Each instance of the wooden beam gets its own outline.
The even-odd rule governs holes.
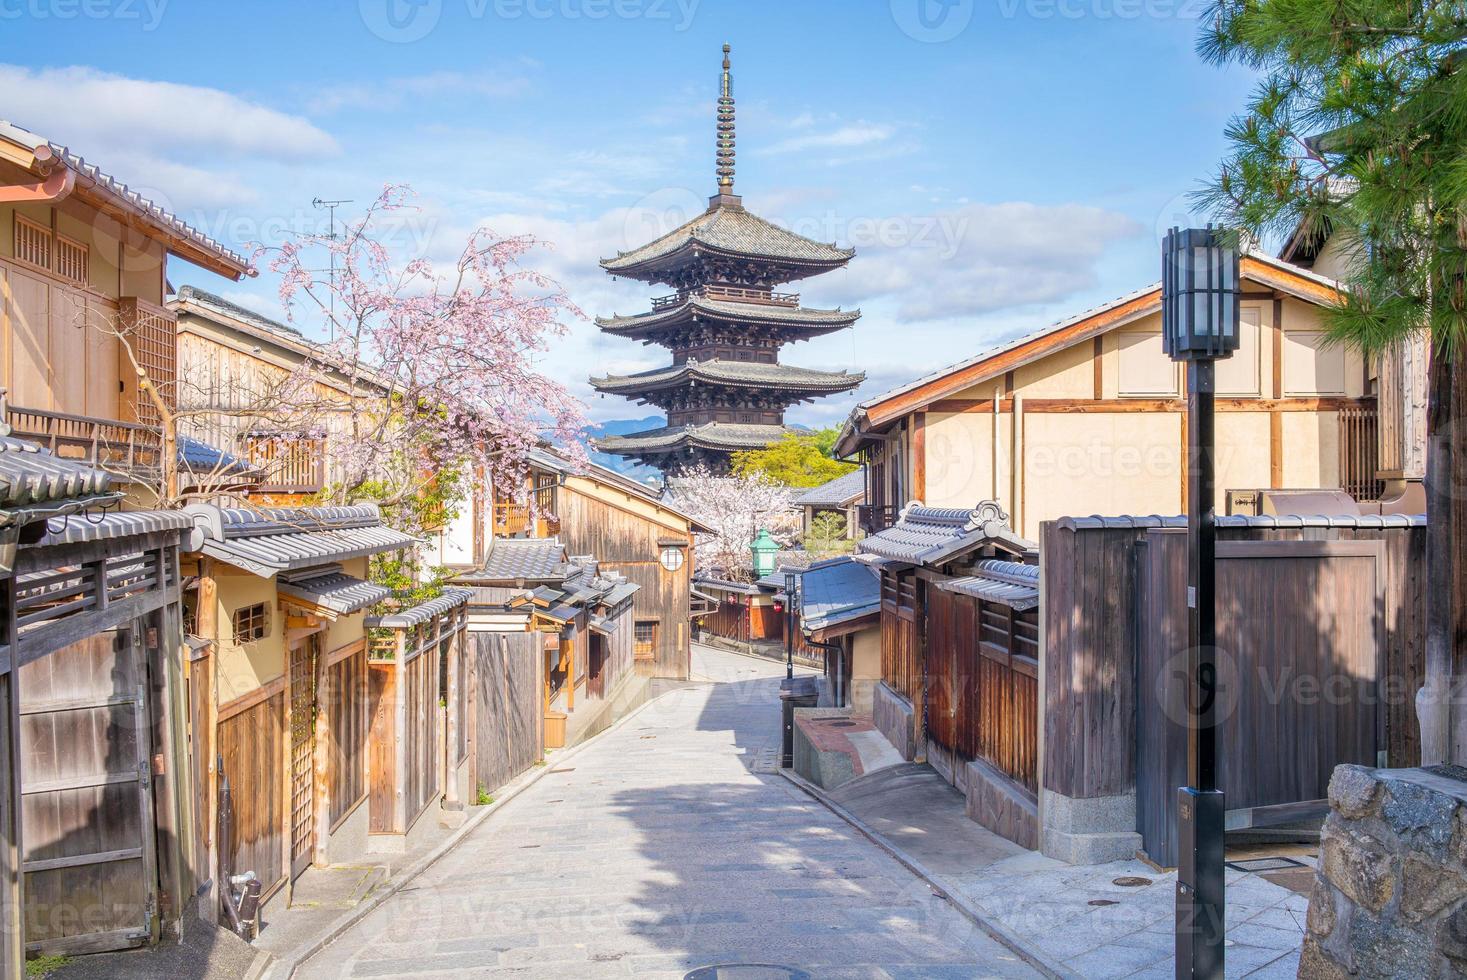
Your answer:
[[[1097,399],[1024,398],[1023,411],[1030,414],[1083,414],[1186,413],[1186,400],[1179,398],[1117,398]],[[1278,398],[1218,397],[1214,404],[1219,413],[1247,412],[1325,412],[1374,405],[1374,398],[1354,398],[1335,396]],[[930,410],[958,414],[971,414],[993,412],[1013,412],[1014,398],[946,400],[933,403]]]
[[[926,479],[926,412],[917,412],[913,419],[912,452],[912,499],[925,501],[927,496]]]
[[[1275,489],[1284,487],[1283,474],[1283,434],[1282,430],[1283,414],[1278,411],[1270,412],[1270,486]]]
[[[1282,399],[1282,359],[1284,330],[1283,325],[1283,302],[1281,298],[1276,298],[1273,303],[1272,358],[1272,398],[1277,399]]]
[[[1103,376],[1103,365],[1104,339],[1103,335],[1097,335],[1093,340],[1093,396],[1097,401],[1103,399],[1104,395]]]

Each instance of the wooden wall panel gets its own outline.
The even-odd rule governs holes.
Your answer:
[[[328,715],[327,773],[329,804],[328,816],[332,828],[362,800],[366,793],[367,738],[370,703],[367,675],[366,648],[362,648],[327,667],[326,711]]]
[[[230,779],[234,814],[232,840],[219,842],[232,853],[232,866],[236,874],[254,871],[261,881],[264,894],[268,895],[285,881],[284,837],[285,802],[280,774],[284,763],[283,744],[285,692],[281,691],[221,721],[218,727],[218,743],[223,762],[222,776]]]
[[[471,702],[473,736],[471,751],[474,791],[492,793],[543,758],[544,734],[542,633],[470,633],[467,639],[473,683]],[[627,622],[618,633],[631,631]]]

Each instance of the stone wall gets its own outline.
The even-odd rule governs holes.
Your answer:
[[[914,716],[913,706],[906,699],[882,682],[877,684],[873,690],[872,717],[874,725],[907,761],[912,761],[916,754]]]
[[[1299,977],[1446,977],[1467,975],[1467,780],[1467,771],[1454,767],[1378,771],[1348,764],[1336,768],[1329,787],[1331,810],[1321,837],[1319,869],[1309,908],[1307,931],[1299,969]]]

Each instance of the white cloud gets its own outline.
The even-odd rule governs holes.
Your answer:
[[[4,91],[4,111],[12,121],[57,142],[69,143],[85,156],[126,147],[151,149],[159,158],[172,151],[188,151],[204,155],[292,161],[339,153],[335,139],[304,118],[280,112],[214,88],[131,78],[84,67],[34,70],[14,65],[0,65],[0,91]]]
[[[844,239],[858,249],[849,277],[837,289],[849,302],[883,298],[894,301],[898,317],[909,322],[977,315],[1053,302],[1098,284],[1096,265],[1110,244],[1140,234],[1144,229],[1128,216],[1096,207],[1076,204],[1054,205],[1011,202],[998,204],[973,204],[927,216],[904,216],[851,223]]]
[[[848,149],[868,147],[888,141],[897,133],[896,127],[886,124],[857,121],[823,131],[806,133],[779,141],[766,148],[761,152],[772,155],[804,151],[814,149]],[[806,116],[797,118],[796,123],[803,127],[810,124]]]
[[[363,109],[377,111],[401,107],[407,100],[442,96],[481,99],[499,99],[517,96],[528,90],[531,81],[525,75],[502,72],[467,73],[450,71],[439,71],[421,75],[382,80],[378,82],[327,86],[314,89],[306,104],[311,111],[324,114],[347,109]]]

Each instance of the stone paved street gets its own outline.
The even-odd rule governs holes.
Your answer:
[[[702,965],[758,962],[800,967],[819,977],[871,978],[1029,976],[1033,973],[1017,956],[991,939],[880,849],[772,771],[778,735],[777,688],[781,665],[695,647],[694,685],[665,695],[630,720],[561,764],[552,755],[549,772],[416,880],[303,966],[299,975],[311,978],[416,976],[679,977]]]

